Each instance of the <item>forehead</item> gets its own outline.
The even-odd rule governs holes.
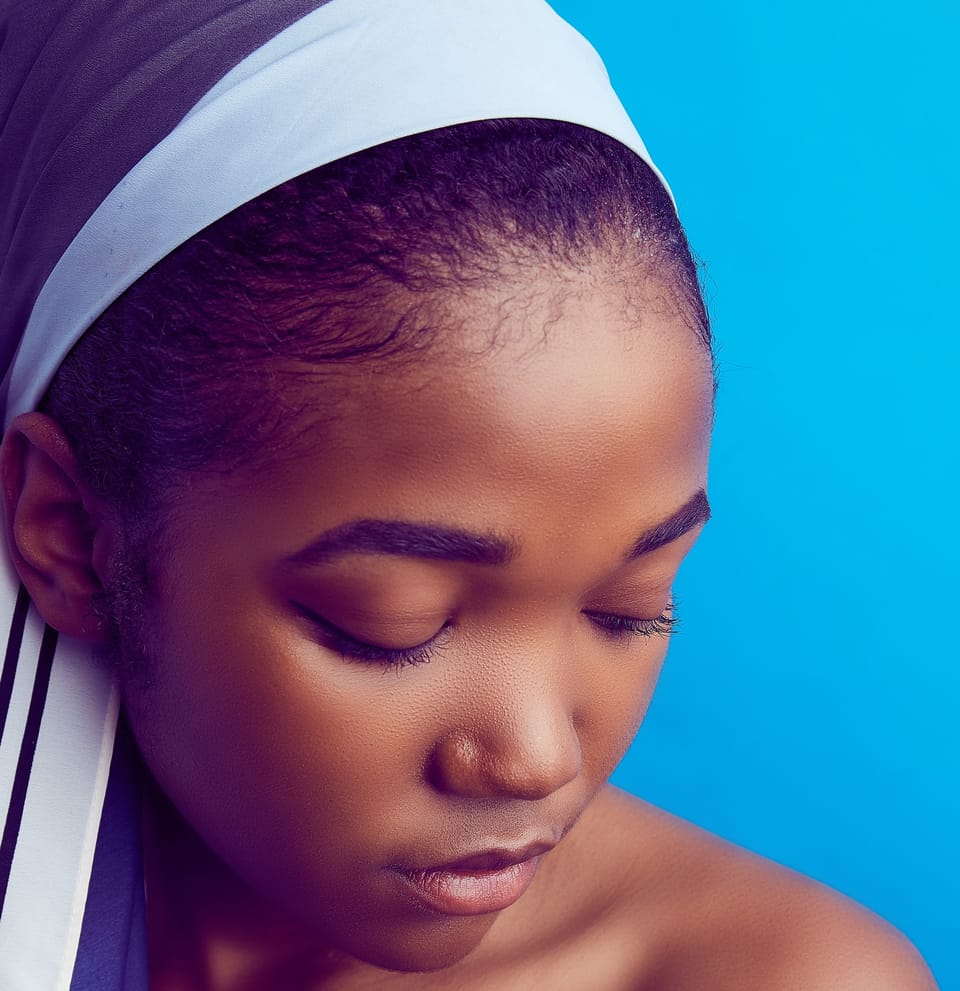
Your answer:
[[[440,315],[440,338],[454,343],[427,354],[421,362],[398,369],[388,367],[348,379],[338,401],[337,439],[348,445],[362,444],[396,468],[428,436],[433,452],[447,461],[488,456],[518,481],[530,480],[537,463],[553,457],[565,464],[575,457],[582,473],[601,466],[629,446],[634,460],[646,449],[673,449],[667,464],[703,454],[712,418],[712,362],[686,318],[668,298],[653,296],[640,305],[615,286],[589,284],[554,293],[542,285],[517,295],[463,298]],[[411,458],[409,468],[415,473],[425,466]]]
[[[538,538],[556,547],[566,533],[600,524],[612,545],[629,540],[639,527],[667,517],[705,485],[712,404],[711,360],[681,314],[665,303],[628,307],[621,295],[595,287],[561,296],[533,292],[522,300],[463,300],[442,319],[457,325],[441,328],[458,346],[430,349],[419,362],[371,363],[322,378],[308,373],[296,379],[294,408],[301,409],[292,450],[267,451],[254,470],[230,478],[217,477],[191,491],[210,496],[206,505],[194,498],[190,504],[202,518],[215,505],[217,519],[241,532],[264,531],[267,518],[277,547],[292,554],[315,534],[350,520],[368,518],[439,522],[518,536],[522,544]],[[310,413],[317,395],[321,412]]]

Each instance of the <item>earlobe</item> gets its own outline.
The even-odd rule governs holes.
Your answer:
[[[102,585],[94,566],[94,537],[100,523],[81,485],[72,448],[59,425],[43,413],[27,413],[16,418],[5,434],[0,455],[0,477],[4,502],[7,543],[15,568],[44,621],[62,633],[99,643],[105,639],[105,630],[93,607]]]

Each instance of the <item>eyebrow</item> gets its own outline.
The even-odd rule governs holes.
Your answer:
[[[304,548],[286,559],[292,564],[302,566],[317,566],[345,554],[380,554],[487,565],[504,565],[515,558],[518,548],[514,541],[494,534],[474,532],[455,527],[379,519],[363,519],[349,522],[325,532]],[[701,489],[678,510],[640,535],[626,556],[628,562],[673,541],[710,518],[710,511],[705,492]]]
[[[293,564],[308,565],[322,564],[334,557],[349,553],[384,554],[489,565],[507,564],[517,553],[513,542],[500,536],[472,532],[454,527],[379,519],[362,519],[344,524],[326,532],[289,559]]]
[[[638,537],[625,559],[631,561],[675,541],[694,528],[708,521],[711,515],[711,510],[704,490],[700,489],[679,509],[668,517],[647,530]]]

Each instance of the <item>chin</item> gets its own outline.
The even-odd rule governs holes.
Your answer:
[[[436,920],[434,924],[415,931],[406,930],[388,934],[384,932],[371,934],[376,940],[353,950],[352,955],[365,962],[386,970],[407,973],[424,973],[440,971],[453,966],[465,959],[478,947],[497,917],[492,914],[466,918]]]

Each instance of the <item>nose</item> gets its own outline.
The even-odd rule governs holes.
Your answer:
[[[476,698],[469,714],[460,727],[445,734],[436,744],[429,763],[429,774],[434,787],[446,793],[473,798],[513,798],[531,800],[546,798],[576,778],[584,765],[573,709],[545,691],[521,691],[513,685],[513,690],[492,698]]]

